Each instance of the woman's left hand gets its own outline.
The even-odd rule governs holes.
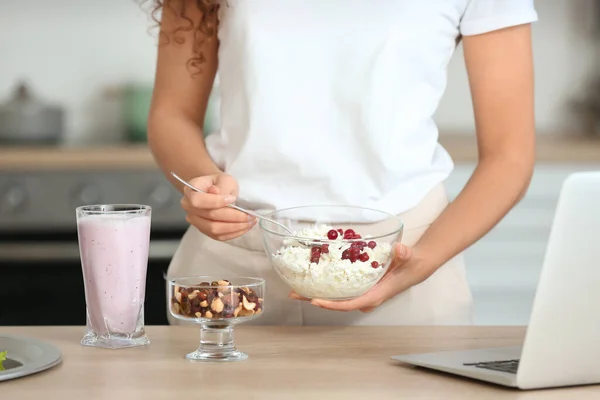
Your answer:
[[[395,253],[394,258],[387,272],[376,285],[363,295],[355,299],[342,301],[330,301],[318,299],[308,299],[301,296],[294,292],[290,293],[290,298],[305,301],[310,301],[312,305],[330,310],[341,311],[351,311],[358,310],[362,312],[370,312],[391,298],[428,278],[434,271],[423,266],[423,262],[418,253],[415,249],[398,243],[395,248]]]

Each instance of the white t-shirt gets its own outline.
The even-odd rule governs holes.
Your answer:
[[[240,186],[238,205],[260,210],[275,209],[312,204],[349,204],[379,209],[396,214],[412,208],[435,186],[446,179],[453,169],[452,159],[438,143],[438,132],[433,117],[446,85],[446,67],[455,50],[457,37],[482,33],[537,20],[533,0],[229,0],[220,9],[219,40],[219,71],[221,99],[220,129],[206,138],[210,155],[223,170],[237,178]]]

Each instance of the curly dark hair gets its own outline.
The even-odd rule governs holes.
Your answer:
[[[215,38],[218,27],[218,11],[220,7],[220,0],[195,0],[195,6],[202,16],[200,21],[194,22],[189,16],[189,10],[190,2],[185,0],[141,0],[142,4],[151,1],[150,14],[159,27],[163,29],[159,15],[170,12],[177,16],[181,22],[178,26],[169,32],[161,29],[159,39],[159,43],[168,44],[172,40],[177,44],[182,44],[186,40],[178,33],[193,31],[195,40],[193,46],[193,55],[188,61],[188,68],[194,69],[198,72],[202,72],[201,66],[206,60],[203,49],[207,42]]]

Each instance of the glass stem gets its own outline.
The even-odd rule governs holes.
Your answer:
[[[205,323],[201,325],[200,336],[200,343],[198,351],[212,353],[226,353],[236,350],[233,339],[233,326],[229,325],[210,323]]]

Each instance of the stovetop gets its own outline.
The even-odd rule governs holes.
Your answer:
[[[117,170],[95,171],[55,171],[0,171],[0,230],[6,232],[35,231],[39,232],[71,230],[75,228],[75,208],[81,205],[98,204],[143,204],[152,206],[152,226],[155,231],[183,229],[187,226],[184,213],[180,206],[181,195],[167,180],[159,170]]]

